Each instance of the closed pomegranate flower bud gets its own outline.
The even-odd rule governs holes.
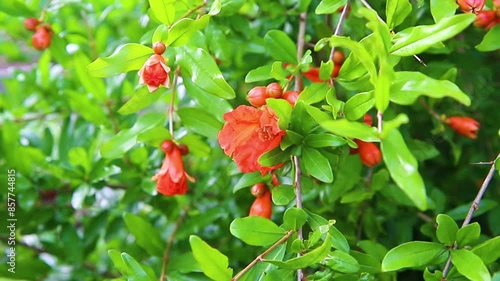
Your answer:
[[[187,145],[183,144],[179,144],[178,147],[181,153],[181,155],[183,155],[184,156],[189,154],[189,149]]]
[[[367,114],[365,114],[363,120],[363,122],[371,127],[373,124],[373,119],[371,115]]]
[[[283,99],[287,100],[292,106],[294,106],[298,98],[300,93],[296,91],[286,91],[283,95]]]
[[[24,24],[25,28],[30,31],[35,31],[37,26],[40,24],[39,20],[35,18],[27,18],[26,20],[25,18]]]
[[[481,28],[491,28],[493,24],[494,26],[496,23],[496,12],[492,10],[487,10],[483,11],[480,11],[476,16],[476,18],[474,22],[474,25]]]
[[[250,190],[251,194],[255,197],[260,197],[266,193],[270,191],[269,190],[266,184],[262,183],[258,183],[258,184],[253,185]]]
[[[251,206],[249,213],[249,216],[259,216],[265,218],[270,219],[272,215],[272,201],[270,192],[265,193],[259,197],[257,197]]]
[[[275,173],[272,173],[272,182],[273,186],[279,186],[280,184],[280,182],[278,178]]]
[[[340,64],[341,66],[345,60],[345,56],[343,52],[339,50],[335,50],[333,57],[333,62],[336,64]]]
[[[447,118],[446,118],[445,122],[456,132],[461,135],[472,139],[476,139],[477,137],[477,133],[480,127],[480,123],[472,118],[468,117],[464,117],[455,116]]]
[[[166,154],[170,153],[176,145],[170,140],[166,140],[162,142],[161,146],[161,150]]]
[[[155,42],[152,47],[153,47],[153,51],[158,55],[162,55],[165,52],[166,48],[165,44],[163,42],[159,41],[157,42]]]
[[[282,89],[279,83],[275,83],[277,82],[269,84],[266,88],[268,97],[271,98],[280,98],[282,95]]]
[[[247,97],[250,104],[255,107],[259,107],[266,104],[266,99],[269,98],[267,91],[267,88],[263,86],[258,86],[256,87],[255,87],[249,91]]]
[[[373,143],[371,142],[366,142],[356,139],[354,140],[358,146],[358,151],[360,156],[361,162],[365,165],[369,167],[372,167],[376,165],[381,161],[382,157],[380,149]]]
[[[482,10],[485,4],[485,0],[457,0],[457,3],[462,11],[465,13],[477,13]]]
[[[51,43],[52,31],[43,26],[39,26],[36,30],[32,37],[32,44],[35,49],[40,50],[44,50],[48,48]]]
[[[158,89],[160,85],[162,85],[167,88],[170,88],[170,76],[169,78],[170,68],[166,64],[166,60],[162,55],[154,54],[148,59],[138,73],[140,77],[139,84],[146,84],[150,93]]]

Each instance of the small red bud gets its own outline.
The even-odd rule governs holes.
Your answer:
[[[250,190],[251,194],[255,197],[259,197],[263,195],[268,192],[269,192],[267,185],[263,183],[259,183],[254,185],[253,185]]]
[[[343,52],[339,50],[335,50],[333,57],[333,62],[336,64],[340,64],[341,66],[345,60],[345,56]]]
[[[272,201],[270,192],[266,192],[266,193],[259,197],[257,197],[251,206],[249,213],[249,216],[258,216],[270,219],[272,215]]]
[[[183,144],[179,144],[178,147],[181,153],[181,155],[183,155],[184,156],[189,154],[189,149],[187,145]]]
[[[376,165],[381,161],[382,157],[380,149],[373,143],[371,142],[365,142],[357,139],[353,140],[358,144],[358,150],[360,157],[361,160],[363,164],[369,167],[372,167]]]
[[[163,42],[159,41],[153,44],[153,50],[156,54],[161,55],[165,52],[166,48],[165,44]]]
[[[488,29],[492,27],[496,24],[496,12],[492,10],[484,10],[486,11],[481,11],[477,13],[474,25],[481,28],[486,28]]]
[[[464,117],[454,116],[452,117],[446,118],[445,123],[449,125],[456,132],[461,135],[472,139],[476,139],[477,137],[477,133],[480,127],[480,123],[472,118],[468,117]]]
[[[370,126],[370,128],[373,124],[373,119],[371,115],[367,114],[365,114],[363,120],[363,122]]]
[[[45,27],[44,26],[41,26],[37,27],[35,32],[32,37],[32,44],[35,49],[40,50],[44,50],[48,48],[50,46],[51,42],[52,32]]]
[[[482,10],[485,4],[485,0],[457,0],[457,3],[462,11],[465,13],[476,13],[476,14]]]
[[[161,149],[165,154],[169,154],[174,148],[176,146],[174,142],[170,140],[164,140],[161,145]]]
[[[282,95],[282,89],[280,85],[280,84],[275,82],[270,84],[266,87],[266,91],[269,98],[280,98]]]
[[[35,18],[26,18],[24,22],[24,25],[27,30],[31,31],[35,31],[37,26],[40,24],[39,20]]]
[[[255,87],[249,91],[247,96],[249,103],[255,107],[259,107],[266,104],[266,99],[269,98],[267,91],[267,88],[263,86],[258,86],[256,87]]]
[[[298,98],[300,93],[296,91],[286,91],[283,95],[283,99],[287,100],[292,106],[294,106]]]

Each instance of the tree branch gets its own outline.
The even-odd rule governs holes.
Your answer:
[[[162,281],[166,279],[166,268],[167,264],[168,264],[170,251],[172,246],[175,239],[175,236],[185,218],[186,217],[188,208],[184,208],[181,212],[176,222],[175,226],[171,235],[168,241],[167,246],[164,253],[162,264],[161,275],[158,281]]]

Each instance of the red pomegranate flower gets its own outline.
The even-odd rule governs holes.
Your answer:
[[[154,92],[162,85],[167,88],[170,88],[170,76],[169,78],[170,68],[166,64],[166,60],[162,55],[154,54],[148,59],[138,73],[140,77],[139,84],[146,84],[149,92]]]
[[[167,140],[162,143],[162,151],[166,153],[164,161],[160,170],[156,175],[152,177],[152,180],[156,180],[157,190],[160,193],[167,196],[179,195],[186,194],[188,187],[186,179],[192,182],[196,180],[186,173],[184,165],[182,161],[182,155],[179,147],[169,140]]]
[[[219,142],[226,155],[232,157],[241,171],[245,173],[259,171],[263,174],[281,167],[282,163],[271,167],[264,167],[258,163],[259,157],[265,153],[277,147],[280,143],[282,138],[287,133],[278,127],[278,118],[269,107],[263,106],[259,109],[249,106],[241,105],[232,111],[225,114],[223,119],[227,121],[218,135]]]
[[[477,133],[479,129],[480,125],[480,123],[472,118],[468,117],[464,117],[454,116],[446,119],[445,122],[455,131],[459,134],[472,139],[476,139],[477,137]]]

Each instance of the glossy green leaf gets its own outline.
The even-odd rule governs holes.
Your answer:
[[[481,259],[475,254],[468,250],[462,249],[452,250],[451,255],[453,265],[457,268],[457,271],[466,277],[470,280],[475,281],[487,281],[491,280],[491,276],[488,270]]]
[[[343,234],[328,221],[324,218],[305,209],[308,216],[307,220],[312,229],[314,230],[321,226],[328,225],[330,224],[329,233],[333,238],[332,246],[337,249],[341,250],[348,253],[350,249],[349,244],[347,240]]]
[[[448,246],[451,246],[455,242],[456,236],[458,230],[458,226],[454,220],[450,217],[444,214],[439,214],[436,219],[437,225],[438,223],[436,234],[439,241],[444,244]]]
[[[366,272],[371,274],[375,274],[381,272],[381,262],[372,256],[356,251],[353,250],[348,253],[357,260],[360,266],[360,271],[362,272]]]
[[[169,46],[178,47],[182,46],[189,42],[192,36],[199,30],[205,28],[208,24],[210,17],[209,15],[205,15],[196,20],[188,18],[184,18],[180,20],[170,27],[168,37],[165,43],[165,45]]]
[[[246,2],[244,1],[246,0],[222,0],[221,3],[221,11],[220,15],[227,16],[235,14],[239,11]]]
[[[222,128],[223,124],[214,117],[207,112],[201,109],[197,108],[189,108],[185,107],[177,110],[177,114],[179,115],[181,119],[183,124],[189,129],[201,135],[211,138],[217,138],[218,133]]]
[[[471,24],[476,19],[474,14],[467,13],[444,18],[434,25],[423,25],[412,28],[410,32],[396,38],[394,44],[390,50],[391,54],[401,56],[410,56],[424,52],[426,50],[433,45],[444,41],[452,37],[461,32]]]
[[[308,147],[304,147],[302,153],[302,160],[305,168],[308,173],[312,176],[323,182],[331,183],[333,180],[333,172],[330,163],[326,157],[319,151],[313,148]]]
[[[388,0],[386,6],[386,10],[387,24],[391,31],[395,27],[402,23],[411,11],[412,10],[412,6],[409,0]]]
[[[422,161],[434,158],[438,156],[439,156],[440,152],[435,146],[429,143],[423,141],[412,139],[408,140],[407,139],[407,143],[408,147],[412,153],[418,161]]]
[[[279,266],[280,268],[294,270],[307,267],[317,263],[324,259],[328,254],[332,245],[332,239],[333,239],[331,235],[327,234],[326,238],[322,245],[307,253],[302,255],[302,256],[290,259],[284,262],[282,261],[270,260],[264,259],[263,261]]]
[[[382,140],[391,130],[395,129],[398,129],[401,125],[409,123],[409,119],[407,115],[403,113],[399,113],[394,119],[388,120],[384,120],[383,124],[383,128],[381,136]]]
[[[344,113],[347,119],[351,121],[357,120],[364,116],[375,104],[374,93],[372,92],[365,92],[356,94],[346,101],[344,108]]]
[[[418,164],[415,158],[411,153],[406,145],[404,140],[399,130],[394,129],[387,133],[386,137],[382,140],[381,144],[382,156],[392,178],[401,189],[405,192],[415,205],[415,206],[421,210],[427,210],[427,200],[424,182],[418,171]]]
[[[141,68],[147,59],[153,54],[153,50],[149,47],[139,44],[133,43],[129,43],[118,48],[110,57],[98,58],[87,66],[87,70],[92,76],[99,77],[108,77],[133,70],[137,70]]]
[[[331,134],[326,133],[322,134],[310,134],[305,137],[304,142],[305,145],[313,148],[332,147],[337,147],[345,145],[347,142],[344,138]]]
[[[331,120],[320,123],[320,126],[328,131],[337,135],[342,136],[348,138],[354,138],[362,140],[368,142],[379,141],[379,134],[375,127],[371,127],[366,124],[359,122],[349,121],[346,119],[340,119],[338,120]]]
[[[124,262],[130,270],[129,280],[138,281],[153,281],[157,279],[153,272],[151,270],[147,270],[146,268],[151,269],[145,265],[142,265],[133,258],[133,257],[126,253],[122,253],[121,256]]]
[[[441,271],[437,270],[436,270],[432,273],[430,272],[428,268],[426,268],[423,275],[424,279],[424,281],[440,281],[443,279],[443,275]]]
[[[24,2],[25,1],[13,0],[4,0],[0,6],[0,11],[10,15],[12,16],[21,17],[33,17],[35,16],[34,12],[29,9]]]
[[[440,255],[447,251],[447,248],[441,244],[438,243],[419,241],[411,242],[404,243],[392,249],[387,253],[382,262],[382,271],[394,271],[403,268],[424,266]]]
[[[228,258],[217,250],[213,248],[196,235],[191,235],[189,239],[190,245],[194,256],[200,267],[205,275],[213,280],[220,281],[227,281],[231,280],[233,271],[232,268],[229,268]]]
[[[126,275],[130,275],[130,270],[124,260],[123,260],[120,252],[116,250],[108,250],[108,255],[112,261],[115,267],[121,274]]]
[[[185,46],[177,49],[177,60],[181,66],[181,74],[184,79],[189,79],[199,87],[204,89],[206,92],[224,99],[231,99],[235,97],[235,91],[231,88],[222,75],[217,65],[211,55],[201,48],[195,49]]]
[[[467,214],[469,210],[472,203],[473,202],[470,202],[463,204],[445,213],[451,217],[456,220],[462,220]],[[481,201],[480,208],[473,212],[473,218],[483,214],[494,208],[499,204],[496,200],[488,199],[484,199],[482,200]]]
[[[167,26],[163,24],[160,24],[155,30],[152,37],[152,45],[157,42],[161,42],[166,43],[168,38],[168,35],[169,31]]]
[[[456,12],[458,6],[455,0],[430,0],[430,10],[435,22],[439,22],[442,18],[453,16]]]
[[[471,252],[480,257],[484,264],[488,265],[492,263],[500,258],[500,251],[492,251],[492,249],[499,249],[500,247],[500,235],[485,241],[480,244],[473,247],[471,251]]]
[[[256,246],[263,246],[270,245],[282,238],[286,233],[286,231],[278,226],[270,220],[262,217],[256,216],[250,216],[248,217],[240,218],[236,218],[230,225],[230,231],[232,235],[240,239],[244,242],[249,245]]]
[[[161,95],[159,92],[150,93],[147,87],[139,87],[134,94],[126,103],[122,105],[118,111],[121,115],[126,115],[135,113],[151,105],[158,100]]]
[[[341,6],[346,4],[346,0],[322,0],[316,8],[315,13],[318,14],[328,14],[335,13]]]
[[[250,70],[245,77],[245,82],[248,83],[256,82],[261,81],[267,80],[272,78],[271,74],[272,65],[264,65],[254,69]]]
[[[267,167],[271,167],[275,165],[277,165],[286,161],[289,159],[290,155],[289,151],[284,151],[279,147],[267,152],[260,156],[258,160],[259,164]]]
[[[494,51],[500,49],[500,40],[497,39],[500,38],[500,24],[497,24],[487,32],[484,37],[480,44],[476,46],[476,49],[480,51],[485,52]]]
[[[267,280],[272,273],[279,271],[277,266],[271,264],[259,262],[253,266],[250,270],[239,279],[237,280],[244,281]],[[286,244],[281,244],[267,254],[266,253],[266,258],[276,260],[281,260],[284,258],[286,251]],[[287,280],[285,276],[285,279],[278,278],[273,280]],[[272,280],[274,279],[269,279]]]
[[[389,106],[390,96],[391,83],[394,79],[394,71],[387,61],[387,59],[381,57],[380,62],[380,66],[379,75],[375,85],[374,98],[375,96],[375,105],[378,110],[383,113],[387,108]]]
[[[271,190],[272,192],[272,200],[275,205],[281,206],[288,205],[291,201],[295,199],[296,195],[295,194],[295,189],[293,185],[279,185]],[[260,177],[260,172],[259,175]]]
[[[366,253],[371,256],[375,257],[379,260],[382,261],[385,255],[387,254],[388,250],[381,244],[373,241],[367,240],[362,240],[357,243],[357,246],[363,250]]]
[[[158,20],[163,23],[169,26],[170,25],[174,22],[175,18],[176,9],[175,4],[176,0],[149,0],[150,9]]]
[[[77,230],[72,224],[64,224],[60,233],[61,245],[63,245],[62,250],[66,256],[66,260],[77,266],[82,265],[84,255],[83,250],[83,242],[80,236],[78,235]]]
[[[313,118],[310,115],[307,110],[308,107],[312,107],[310,105],[306,105],[303,101],[298,101],[295,105],[291,114],[290,126],[291,130],[299,134],[303,135],[307,135],[313,128],[317,126],[317,124]]]
[[[333,60],[330,60],[326,62],[326,63],[322,61],[321,62],[319,74],[319,78],[322,80],[326,81],[332,78],[331,77],[331,76],[334,70],[334,64]]]
[[[306,87],[300,94],[297,100],[297,102],[301,101],[308,105],[316,103],[324,100],[326,96],[326,95],[330,88],[328,84],[329,83],[314,83],[309,86]]]
[[[292,112],[293,109],[291,105],[286,100],[280,99],[267,99],[267,104],[274,112],[278,117],[279,119],[278,123],[280,128],[283,129],[287,129],[289,125]]]
[[[165,246],[159,233],[156,228],[152,226],[149,222],[138,216],[130,213],[126,212],[123,217],[126,225],[129,231],[135,238],[138,245],[147,251],[149,255],[161,257],[163,254],[164,248]]]
[[[233,109],[227,100],[226,100],[214,95],[211,95],[201,87],[197,85],[190,80],[184,80],[183,83],[186,88],[188,96],[192,98],[198,104],[200,108],[211,108],[207,112],[221,122],[224,122],[223,118],[224,114],[232,110]]]
[[[282,227],[285,229],[290,230],[296,230],[300,228],[305,224],[307,217],[307,216],[304,210],[295,207],[291,207],[286,210],[283,216],[283,223]]]
[[[456,236],[456,240],[459,247],[462,248],[466,246],[470,245],[477,240],[478,240],[481,232],[481,228],[479,224],[480,223],[475,222],[473,223],[465,226],[459,229],[458,230]]]
[[[276,60],[293,64],[297,64],[297,59],[296,48],[295,44],[285,32],[278,30],[272,30],[267,32],[264,38],[265,43],[269,54]]]
[[[353,257],[347,253],[337,250],[327,255],[327,257],[321,263],[336,271],[343,273],[355,273],[360,270],[360,266],[357,260]]]
[[[471,104],[470,98],[455,84],[447,80],[437,80],[418,72],[408,72],[396,72],[395,77],[391,86],[391,93],[390,97],[391,101],[398,104],[407,105],[413,104],[419,96],[427,96],[433,98],[439,98],[450,97],[467,106]]]
[[[242,175],[238,181],[233,187],[233,193],[241,189],[252,186],[252,185],[266,181],[266,179],[261,176],[260,172],[256,172],[252,173],[246,173],[242,174]]]
[[[81,84],[88,93],[92,94],[93,97],[100,101],[104,101],[106,98],[106,86],[102,80],[91,76],[86,70],[86,66],[90,64],[90,59],[82,52],[77,52],[72,55],[73,63],[73,67],[75,70],[79,80]]]

